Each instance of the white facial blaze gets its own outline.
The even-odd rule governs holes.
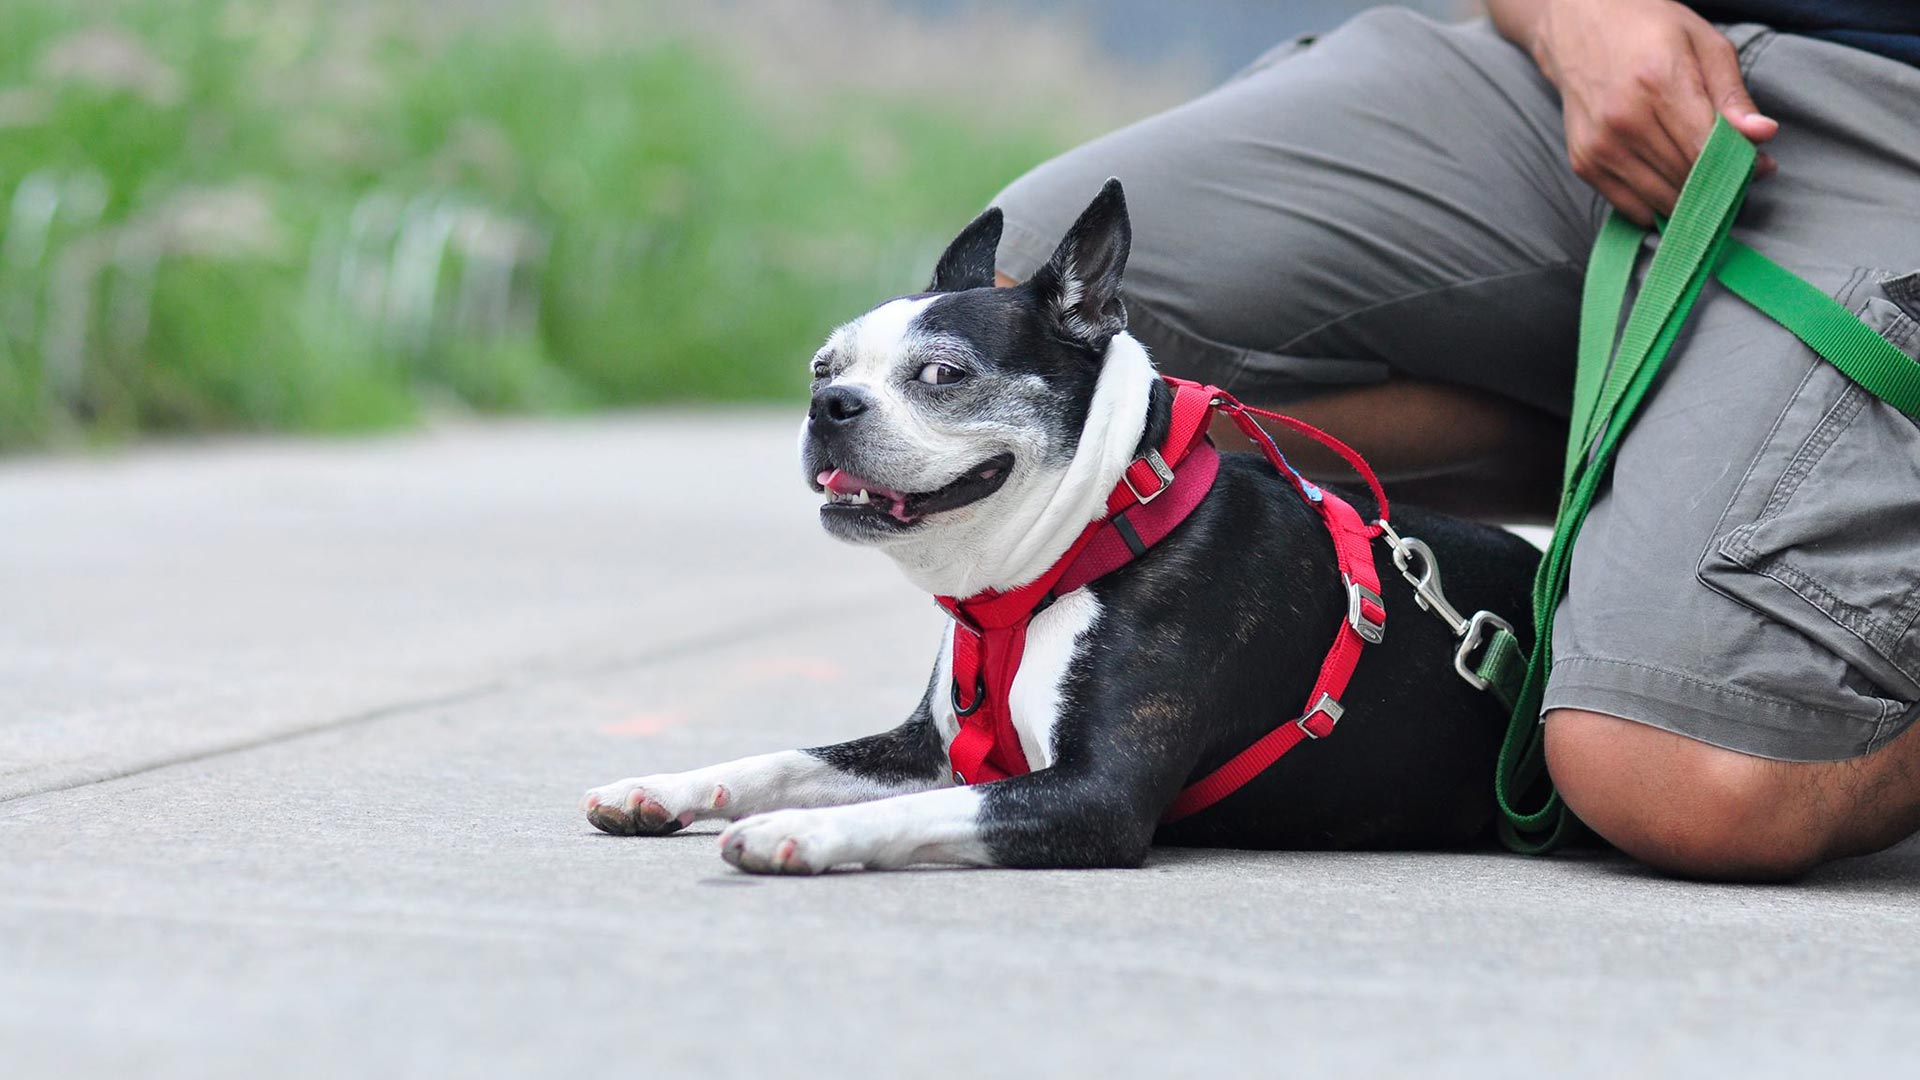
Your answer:
[[[895,300],[835,330],[821,354],[835,357],[831,385],[861,390],[869,413],[855,460],[832,463],[875,483],[901,492],[924,493],[946,486],[994,453],[1011,450],[1018,457],[1038,457],[1045,448],[1025,425],[995,423],[989,418],[971,416],[948,420],[913,405],[914,393],[931,389],[915,380],[925,361],[970,352],[965,342],[918,327],[918,316],[939,297]]]
[[[917,318],[937,297],[895,300],[834,331],[827,344],[839,361],[830,384],[858,388],[866,395],[874,429],[884,433],[884,442],[871,448],[855,471],[871,481],[900,491],[919,492],[936,489],[951,482],[977,459],[968,455],[975,440],[962,432],[943,430],[910,405],[900,371],[915,343]]]

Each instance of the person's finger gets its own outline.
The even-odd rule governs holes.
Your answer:
[[[1603,158],[1601,164],[1612,179],[1632,194],[1636,203],[1642,208],[1664,214],[1670,213],[1677,198],[1681,185],[1668,181],[1644,160],[1624,148]]]
[[[1691,164],[1692,156],[1683,152],[1666,133],[1657,115],[1655,102],[1665,95],[1622,98],[1611,104],[1607,111],[1581,125],[1583,141],[1594,164],[1602,169],[1615,163],[1616,158],[1637,158],[1643,166],[1664,179],[1675,191],[1683,183]]]
[[[1724,36],[1708,27],[1690,36],[1696,56],[1699,60],[1702,78],[1712,107],[1750,140],[1758,142],[1772,138],[1778,131],[1778,122],[1761,114],[1748,92],[1741,74],[1736,50]]]
[[[1711,134],[1717,116],[1717,112],[1706,74],[1706,65],[1696,55],[1692,64],[1686,66],[1680,77],[1682,82],[1661,102],[1659,113],[1663,124],[1684,149],[1689,165],[1696,160]],[[1725,39],[1713,34],[1718,41],[1725,43]]]
[[[1777,173],[1777,162],[1769,154],[1760,153],[1757,158],[1754,175],[1755,179],[1763,179]]]
[[[1686,149],[1693,145],[1685,135],[1684,113],[1676,113],[1673,106],[1663,102],[1654,109],[1654,121],[1645,132],[1639,145],[1635,147],[1637,155],[1676,190],[1683,184],[1698,153],[1698,148]],[[1697,101],[1704,105],[1704,96]]]
[[[1654,219],[1653,210],[1643,198],[1629,185],[1609,171],[1590,182],[1603,198],[1631,221],[1642,226],[1652,226]]]

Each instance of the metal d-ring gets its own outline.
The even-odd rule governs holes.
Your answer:
[[[976,684],[975,699],[972,707],[962,708],[958,696],[958,685],[956,681],[950,680],[950,701],[956,717],[967,717],[978,711],[984,703],[986,692],[983,674],[976,673]]]
[[[1488,611],[1482,610],[1475,613],[1459,640],[1454,661],[1457,673],[1476,690],[1488,690],[1491,684],[1489,680],[1480,676],[1473,666],[1473,653],[1496,634],[1502,632],[1512,635],[1514,631],[1510,623]]]

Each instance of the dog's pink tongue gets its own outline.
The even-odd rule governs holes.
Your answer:
[[[868,491],[871,496],[889,498],[897,501],[905,498],[898,493],[840,469],[836,469],[819,474],[816,479],[823,487],[837,494],[855,494],[862,490]]]
[[[823,487],[837,494],[854,494],[863,489],[873,491],[873,486],[863,479],[839,469],[834,469],[830,471],[821,473],[816,479]]]

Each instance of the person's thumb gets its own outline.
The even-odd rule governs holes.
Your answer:
[[[1736,51],[1725,37],[1709,27],[1694,39],[1695,51],[1700,63],[1704,84],[1716,110],[1748,139],[1757,142],[1772,138],[1778,131],[1778,122],[1761,114],[1744,85]]]

